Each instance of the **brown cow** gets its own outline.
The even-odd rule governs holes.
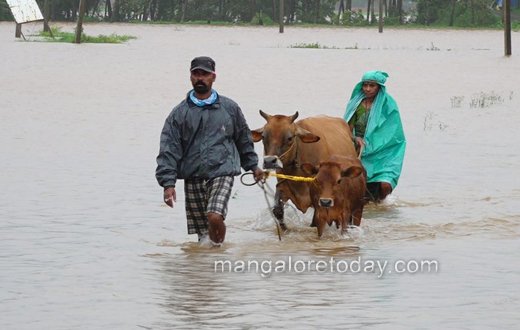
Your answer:
[[[260,110],[260,115],[268,121],[262,128],[251,131],[254,142],[263,141],[264,149],[264,169],[276,169],[277,173],[298,176],[309,176],[301,170],[300,165],[304,163],[310,163],[316,166],[322,160],[333,154],[346,155],[356,155],[356,151],[352,141],[352,134],[347,123],[344,119],[325,116],[311,117],[295,122],[298,112],[291,116],[277,115],[269,115]],[[289,199],[304,214],[312,204],[309,193],[309,187],[310,183],[306,182],[278,179],[276,190],[273,212],[283,230],[287,229],[284,223],[284,205]]]
[[[350,223],[359,226],[361,221],[364,203],[363,199],[365,194],[366,184],[366,172],[360,160],[352,156],[344,156],[332,155],[317,166],[307,163],[301,165],[303,171],[310,175],[315,175],[315,181],[310,188],[311,199],[315,210],[313,220],[317,224],[318,236],[321,237],[326,223],[330,226],[334,221],[338,229],[341,225],[341,233],[345,234]]]

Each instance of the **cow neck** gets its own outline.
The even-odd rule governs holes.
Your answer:
[[[297,169],[299,169],[298,154],[298,149],[296,145],[296,143],[298,142],[294,141],[290,148],[283,154],[279,157],[283,164],[282,172],[285,174],[284,168],[293,166]],[[294,147],[295,149],[295,156],[293,160],[286,164],[283,161],[284,156],[286,156]]]
[[[298,161],[298,148],[296,147],[294,159],[290,162],[286,164],[285,165],[284,163],[282,168],[278,170],[281,174],[290,175],[294,175],[298,169],[299,171],[300,169],[300,165]],[[283,178],[284,179],[278,179],[278,181],[276,185],[277,187],[284,182],[287,181],[288,186],[291,191],[293,191],[292,185],[300,183],[301,182],[294,182],[294,181]],[[295,143],[293,145],[297,143],[295,141]],[[287,152],[283,154],[287,154]],[[288,150],[289,151],[292,147]]]

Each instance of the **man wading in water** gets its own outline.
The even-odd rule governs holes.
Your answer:
[[[166,120],[161,134],[159,154],[157,160],[156,178],[164,190],[164,202],[172,208],[177,196],[175,188],[177,179],[184,179],[185,202],[188,230],[188,234],[197,234],[200,242],[208,233],[213,246],[220,246],[225,239],[226,229],[224,222],[235,176],[241,174],[240,166],[246,171],[252,170],[256,181],[263,179],[264,173],[258,166],[258,157],[254,150],[251,133],[239,105],[229,98],[218,94],[212,87],[216,79],[215,62],[210,57],[202,56],[192,60],[190,70],[190,78],[193,88],[184,100],[174,108]]]

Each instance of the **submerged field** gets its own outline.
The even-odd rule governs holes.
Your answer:
[[[286,28],[284,35],[275,27],[232,27],[114,24],[85,24],[84,32],[91,35],[130,35],[138,38],[121,44],[57,44],[23,42],[14,38],[14,24],[2,22],[0,26],[0,118],[0,165],[3,174],[0,179],[1,291],[0,327],[7,329],[88,329],[175,328],[254,329],[291,327],[339,329],[352,328],[511,328],[520,322],[517,251],[520,234],[520,214],[516,202],[520,198],[519,111],[520,34],[513,33],[513,56],[504,58],[503,31],[386,30],[381,34],[375,29]],[[238,101],[252,129],[264,125],[258,109],[271,114],[300,114],[300,118],[317,115],[343,116],[350,93],[365,71],[377,69],[388,72],[387,90],[398,102],[408,144],[400,184],[385,205],[367,207],[361,227],[343,238],[331,227],[319,241],[315,229],[309,227],[311,213],[301,214],[289,206],[286,212],[291,231],[279,240],[262,191],[257,187],[246,187],[236,180],[227,220],[228,232],[224,249],[214,251],[198,245],[187,233],[181,181],[178,186],[178,203],[172,211],[162,203],[162,190],[153,178],[160,131],[168,113],[189,92],[189,61],[199,55],[209,55],[217,61],[215,90]],[[215,272],[215,261],[229,261],[230,265],[264,264],[263,268]],[[322,273],[312,266],[324,260],[328,266]],[[276,263],[292,267],[275,273]],[[436,261],[429,270],[414,267]],[[73,24],[62,24],[63,31],[73,31]],[[24,33],[39,26],[24,25]],[[327,47],[293,47],[316,44]],[[331,257],[340,268],[331,267]]]

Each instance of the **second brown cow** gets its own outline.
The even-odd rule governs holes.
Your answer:
[[[335,221],[337,229],[341,227],[341,233],[346,234],[349,224],[360,226],[364,203],[363,199],[365,194],[366,184],[366,172],[360,160],[352,156],[346,156],[332,155],[315,166],[309,163],[305,163],[301,165],[302,170],[308,174],[315,176],[315,182],[311,185],[309,190],[312,204],[315,210],[313,220],[317,227],[319,237],[321,237],[326,224],[330,225]]]

